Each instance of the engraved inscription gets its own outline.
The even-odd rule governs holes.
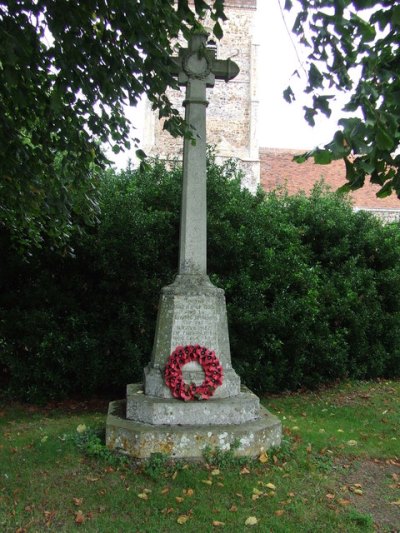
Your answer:
[[[217,314],[215,305],[206,298],[197,296],[191,297],[190,296],[185,299],[177,299],[175,303],[173,328],[171,342],[171,346],[185,345],[190,344],[199,344],[214,350],[218,343],[218,329],[219,317]]]

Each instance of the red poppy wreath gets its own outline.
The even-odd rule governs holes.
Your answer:
[[[198,345],[188,345],[186,346],[178,346],[170,355],[165,368],[165,383],[170,389],[173,397],[186,401],[199,400],[207,400],[213,395],[215,391],[223,382],[223,368],[215,354],[215,352]],[[202,384],[197,386],[195,383],[187,384],[183,381],[182,369],[184,365],[193,361],[198,362],[202,367],[205,374],[205,378]]]

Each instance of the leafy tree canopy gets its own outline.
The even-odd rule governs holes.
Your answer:
[[[198,23],[198,16],[208,10],[215,24],[214,33],[221,36],[219,20],[223,18],[223,0],[195,0],[194,5],[185,0],[98,0],[0,0],[0,175],[0,229],[5,230],[18,245],[27,248],[32,245],[40,246],[45,238],[58,246],[65,244],[73,228],[79,227],[81,222],[93,222],[96,216],[95,176],[97,167],[107,163],[99,143],[111,142],[116,153],[122,148],[129,149],[132,141],[128,119],[124,116],[124,104],[136,105],[141,94],[145,93],[154,107],[160,109],[161,116],[170,116],[167,126],[174,135],[184,132],[182,121],[165,96],[166,87],[175,83],[169,71],[168,57],[172,54],[172,41],[181,31],[186,36]]]
[[[367,176],[375,183],[381,186],[378,196],[384,197],[395,191],[400,197],[400,75],[400,3],[396,0],[286,0],[284,8],[298,12],[292,29],[309,51],[306,66],[308,81],[306,92],[312,94],[312,105],[305,108],[305,119],[314,126],[314,118],[320,112],[330,117],[333,89],[350,93],[349,100],[343,110],[350,114],[339,121],[341,129],[336,132],[332,141],[321,149],[316,149],[297,158],[300,162],[312,156],[316,163],[327,164],[333,160],[343,158],[346,164],[348,182],[343,189],[348,190],[362,187]],[[295,95],[289,86],[284,93],[285,100],[292,101]]]

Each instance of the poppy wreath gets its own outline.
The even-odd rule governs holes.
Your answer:
[[[215,391],[223,382],[223,368],[215,354],[215,352],[198,345],[188,345],[186,346],[178,346],[170,355],[165,368],[165,383],[170,389],[173,397],[186,401],[199,400],[207,400],[213,395]],[[205,378],[202,384],[197,386],[195,383],[187,384],[183,381],[182,369],[185,364],[193,361],[198,362],[202,367],[205,374]]]

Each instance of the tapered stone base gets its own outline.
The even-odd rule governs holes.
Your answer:
[[[138,459],[148,459],[152,453],[163,453],[168,455],[172,458],[181,459],[202,460],[205,448],[229,450],[234,443],[240,443],[235,452],[236,456],[256,457],[261,453],[272,447],[278,447],[281,442],[282,429],[280,420],[261,406],[258,418],[241,424],[198,425],[157,425],[147,424],[132,420],[126,419],[126,400],[110,402],[106,426],[106,443],[109,448],[128,455]]]

